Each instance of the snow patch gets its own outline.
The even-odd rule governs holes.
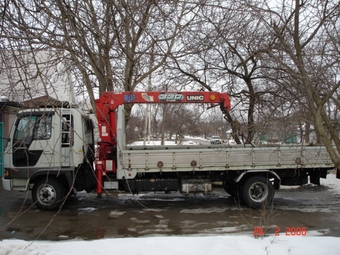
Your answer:
[[[37,241],[33,242],[20,240],[4,240],[0,242],[0,248],[1,254],[12,255],[62,255],[66,254],[71,255],[114,254],[119,254],[140,255],[144,254],[153,255],[193,254],[197,255],[216,254],[243,254],[252,255],[275,254],[304,255],[319,254],[336,255],[340,255],[340,238],[336,237],[321,237],[317,236],[291,237],[284,236],[276,237],[272,236],[256,239],[251,236],[232,234],[234,235],[212,236],[192,236],[172,237],[162,236],[142,238],[122,238],[104,239],[92,241],[75,240],[54,242],[48,241]],[[159,230],[159,233],[165,233],[168,231],[163,231]]]
[[[123,211],[112,211],[109,213],[109,217],[112,218],[117,218],[125,214],[127,212]]]
[[[78,211],[87,212],[92,212],[98,210],[97,208],[91,207],[88,207],[84,208],[78,208]]]
[[[330,188],[330,190],[329,191],[336,194],[340,194],[340,179],[337,179],[336,177],[336,173],[334,172],[328,174],[326,179],[321,179],[321,184],[326,186]]]

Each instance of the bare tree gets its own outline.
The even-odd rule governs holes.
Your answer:
[[[300,103],[306,107],[316,131],[319,136],[322,143],[326,146],[332,160],[339,169],[340,162],[340,143],[338,130],[334,124],[336,122],[335,113],[338,109],[338,90],[340,85],[339,74],[339,24],[340,3],[337,1],[319,1],[315,0],[307,1],[296,0],[294,1],[282,1],[281,5],[274,7],[267,5],[255,6],[249,1],[248,6],[259,15],[267,26],[268,30],[276,36],[276,43],[266,51],[276,65],[274,68],[279,69],[285,72],[286,76],[291,82],[287,82],[286,90],[293,91],[298,94]],[[336,147],[332,147],[334,142]]]
[[[47,48],[59,53],[62,58],[66,58],[70,60],[73,73],[77,79],[76,85],[78,93],[86,93],[89,97],[94,109],[94,101],[96,97],[105,91],[133,91],[138,86],[142,87],[145,79],[163,65],[173,47],[174,42],[181,30],[189,21],[185,19],[196,4],[191,4],[184,2],[164,2],[141,0],[131,2],[123,1],[82,1],[78,0],[64,1],[60,0],[54,1],[20,1],[12,0],[2,14],[2,34],[6,42],[3,46],[10,45],[15,45],[15,50],[23,50],[32,51],[43,48]],[[148,63],[152,60],[153,63],[151,67]]]
[[[276,94],[276,86],[268,78],[265,71],[268,67],[264,59],[264,55],[268,47],[274,43],[274,38],[267,30],[260,19],[251,12],[245,10],[243,6],[234,1],[205,1],[205,5],[202,6],[196,26],[188,28],[188,32],[195,38],[189,42],[183,42],[186,54],[182,53],[174,56],[173,60],[176,67],[180,72],[193,80],[200,86],[208,90],[220,90],[227,91],[237,102],[233,114],[227,113],[226,118],[231,125],[233,132],[233,137],[237,143],[241,143],[241,139],[245,143],[251,143],[256,132],[255,117],[258,113],[257,108],[265,94]],[[245,110],[246,114],[239,114],[240,110]]]

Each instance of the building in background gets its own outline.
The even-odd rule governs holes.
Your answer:
[[[6,96],[9,101],[22,102],[27,101],[46,96],[61,101],[67,101],[71,103],[75,103],[74,88],[72,80],[71,67],[68,63],[66,56],[63,52],[59,52],[48,50],[38,50],[34,52],[16,51],[11,51],[1,50],[0,67],[0,77],[1,81],[0,86],[0,96]]]
[[[10,129],[16,117],[17,113],[23,106],[17,102],[10,101],[6,98],[1,96],[0,101],[0,177],[3,176],[3,157],[4,147],[6,146],[7,140],[9,136]]]

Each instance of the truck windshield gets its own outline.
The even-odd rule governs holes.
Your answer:
[[[41,116],[32,115],[30,116],[25,116],[21,117],[17,124],[14,136],[13,142],[16,143],[29,144],[34,140],[45,140],[50,138],[51,136],[51,130],[52,116],[41,115]]]

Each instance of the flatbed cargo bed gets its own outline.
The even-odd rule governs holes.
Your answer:
[[[195,171],[232,170],[280,169],[293,168],[332,168],[333,164],[324,146],[281,145],[275,145],[255,147],[249,146],[229,146],[225,145],[205,146],[187,146],[183,145],[175,146],[126,146],[126,148],[120,151],[120,158],[123,169],[138,169],[138,171],[171,171],[186,171],[191,170]]]

